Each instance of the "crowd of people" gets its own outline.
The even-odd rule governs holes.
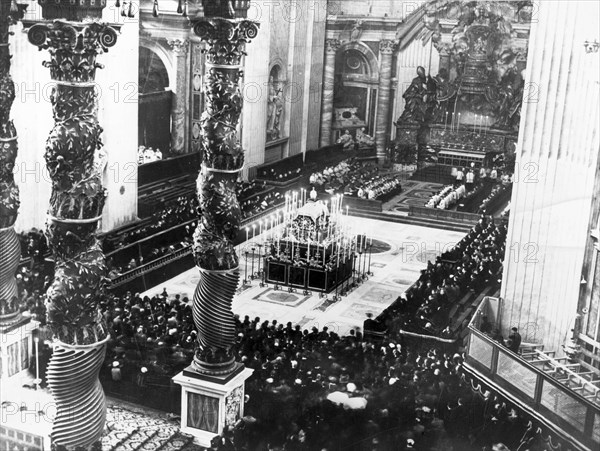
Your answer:
[[[495,208],[496,203],[510,188],[510,184],[500,184],[495,184],[490,193],[482,202],[478,210],[478,214],[489,214],[490,207]]]
[[[301,326],[236,316],[237,339],[235,346],[238,360],[255,371],[246,384],[246,419],[223,434],[221,443],[230,443],[234,450],[283,449],[287,450],[348,449],[365,450],[406,449],[426,443],[419,433],[428,426],[436,410],[452,418],[444,409],[456,405],[460,390],[458,374],[462,361],[462,356],[440,347],[423,347],[422,343],[407,343],[391,338],[377,343],[364,338],[359,330],[352,330],[343,337],[326,327],[301,330]],[[153,390],[153,400],[139,400],[157,407],[177,410],[170,379],[191,362],[196,336],[189,299],[168,295],[166,291],[152,299],[129,293],[122,297],[111,296],[101,304],[102,313],[110,328],[111,334],[101,380],[111,394],[143,397],[149,388]]]
[[[446,185],[436,193],[432,195],[425,205],[428,208],[448,209],[453,207],[456,203],[466,195],[466,189],[465,185],[461,184],[456,187],[453,185]]]
[[[244,200],[240,200],[240,204],[243,219],[252,217],[283,203],[284,201],[284,195],[278,190],[273,189],[263,192]]]
[[[343,161],[334,166],[327,167],[322,171],[315,172],[310,176],[309,181],[311,185],[319,190],[332,194],[342,193],[346,195],[368,199],[379,199],[397,194],[401,189],[401,184],[396,174],[382,174],[378,166],[371,164],[364,165],[354,157]]]
[[[302,174],[302,168],[300,167],[293,168],[285,167],[271,167],[263,169],[259,172],[257,176],[261,179],[269,180],[273,181],[282,182],[288,181],[298,177]]]
[[[162,209],[158,211],[142,225],[126,231],[117,230],[103,236],[103,248],[105,255],[122,247],[153,235],[176,225],[185,223],[193,219],[197,218],[200,213],[196,194],[190,194],[187,196],[180,196],[176,199],[166,203]]]
[[[427,449],[442,432],[432,424],[433,418],[443,423],[443,433],[464,445],[464,450],[501,440],[509,426],[525,428],[525,421],[509,406],[488,394],[481,396],[461,383],[462,357],[453,346],[425,340],[412,340],[397,333],[399,329],[440,336],[447,334],[447,310],[468,290],[478,291],[498,278],[505,244],[506,226],[483,217],[464,238],[423,270],[417,282],[376,320],[386,332],[379,340],[366,336],[357,328],[343,337],[326,327],[301,330],[302,326],[236,316],[236,359],[255,371],[246,384],[246,416],[215,440],[215,449],[242,451],[274,449],[287,450],[344,449],[365,451]],[[171,296],[165,291],[151,298],[129,293],[121,297],[108,295],[101,304],[102,314],[112,333],[100,378],[108,392],[115,396],[139,397],[137,401],[175,412],[179,411],[179,396],[171,378],[189,364],[193,356],[196,334],[190,301],[187,297]],[[50,281],[50,276],[25,268],[18,278],[23,305],[39,319],[45,316],[41,295]],[[45,353],[39,365],[43,368],[50,353]],[[474,409],[484,409],[481,416],[472,414]],[[146,396],[150,388],[153,394],[151,400]]]
[[[451,249],[436,258],[435,263],[428,262],[426,269],[422,270],[419,278],[398,300],[382,313],[378,319],[380,329],[392,334],[397,333],[400,329],[421,334],[434,335],[444,338],[451,338],[449,312],[456,301],[470,290],[477,293],[489,285],[498,285],[503,261],[507,228],[504,222],[497,224],[483,216],[470,232]]]
[[[428,208],[434,208],[445,210],[457,208],[457,211],[468,211],[480,214],[489,214],[490,207],[496,208],[497,199],[501,199],[509,188],[513,177],[508,173],[501,173],[499,178],[497,168],[491,168],[480,167],[478,175],[473,167],[468,170],[461,168],[454,168],[452,174],[455,178],[455,182],[442,188],[431,196],[425,205]]]
[[[138,149],[138,164],[140,165],[152,162],[161,160],[163,159],[163,155],[159,148],[155,149],[151,147],[139,146]]]
[[[45,256],[49,250],[46,238],[43,231],[33,227],[29,232],[22,232],[18,234],[21,250],[21,255],[22,259],[31,258],[34,263],[38,263],[43,262]]]

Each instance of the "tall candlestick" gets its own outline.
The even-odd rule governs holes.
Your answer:
[[[461,113],[458,113],[457,127],[456,130],[458,133],[460,126]]]
[[[250,240],[249,239],[249,228],[247,227],[245,228],[246,232],[246,241]]]

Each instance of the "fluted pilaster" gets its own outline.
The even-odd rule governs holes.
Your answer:
[[[513,191],[501,296],[504,300],[502,319],[505,330],[518,325],[525,341],[544,342],[546,348],[560,351],[573,326],[577,305],[590,210],[592,204],[594,176],[598,162],[599,130],[598,54],[587,54],[583,45],[586,40],[598,39],[598,6],[597,2],[575,1],[571,2],[541,2],[532,28],[526,69],[524,102],[519,135],[515,180]]]
[[[396,42],[389,40],[382,40],[380,43],[380,75],[378,89],[377,112],[375,136],[377,156],[380,163],[384,161],[386,154],[386,148],[390,125],[389,120],[391,104],[391,99],[390,95],[391,89],[392,59],[393,53],[396,47]]]
[[[332,137],[331,133],[332,129],[333,111],[334,89],[335,64],[336,54],[341,42],[337,39],[327,39],[325,43],[325,53],[322,101],[320,143],[321,147],[332,144]]]
[[[41,50],[49,50],[51,59],[43,64],[49,68],[54,85],[51,95],[55,124],[46,142],[45,158],[52,185],[46,233],[55,261],[55,275],[46,297],[48,323],[56,338],[53,355],[48,370],[48,383],[57,404],[57,416],[53,424],[52,434],[53,446],[57,449],[88,449],[96,446],[103,432],[106,411],[103,391],[97,378],[103,359],[109,331],[99,310],[107,273],[103,253],[96,234],[105,199],[105,191],[102,185],[102,171],[106,157],[100,137],[102,129],[97,120],[97,94],[95,88],[96,59],[97,55],[116,44],[118,30],[100,22],[75,23],[56,20],[34,24],[28,31],[28,40]]]
[[[194,319],[199,334],[192,368],[199,373],[217,375],[229,374],[236,369],[233,346],[235,340],[233,315],[231,305],[239,277],[238,262],[234,242],[237,237],[241,220],[241,212],[235,189],[238,176],[244,165],[244,151],[237,138],[237,127],[242,109],[242,97],[239,84],[241,75],[240,64],[246,43],[258,36],[258,24],[248,20],[217,18],[200,18],[192,21],[194,34],[207,43],[205,71],[205,110],[202,116],[201,123],[203,160],[198,181],[198,195],[202,216],[194,235],[193,251],[196,264],[200,270],[200,279],[194,298]]]
[[[176,77],[176,87],[175,100],[172,105],[171,118],[172,123],[171,132],[171,149],[173,153],[180,154],[184,152],[186,148],[187,127],[186,126],[186,104],[188,79],[187,74],[188,68],[187,59],[189,47],[189,41],[180,39],[171,39],[167,41],[174,54]]]

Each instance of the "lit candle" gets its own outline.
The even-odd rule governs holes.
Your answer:
[[[36,379],[35,383],[36,387],[36,390],[38,390],[40,381],[39,372],[39,338],[35,336],[34,340],[35,344],[36,362]]]
[[[249,228],[247,227],[245,228],[246,232],[246,241],[250,240],[249,239]]]
[[[256,224],[253,224],[252,226],[253,236],[253,240],[256,234]]]
[[[457,127],[456,130],[458,133],[460,125],[461,113],[458,113]]]
[[[259,225],[259,236],[262,235],[263,229],[262,231],[263,227],[263,221],[261,218]]]

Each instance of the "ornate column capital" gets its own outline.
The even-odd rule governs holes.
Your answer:
[[[96,69],[103,66],[96,63],[96,55],[106,51],[116,44],[119,25],[110,25],[98,22],[80,23],[57,21],[36,23],[28,30],[28,41],[40,49],[48,49],[52,60],[42,63],[50,69],[52,79],[56,81],[81,82],[90,82],[94,80]]]
[[[244,48],[246,43],[248,43],[257,36],[260,24],[249,20],[242,20],[219,18],[202,18],[192,20],[193,30],[196,35],[203,41],[207,42],[208,46],[205,51],[208,64],[223,65],[239,65],[242,57],[245,55]]]
[[[392,55],[395,50],[397,46],[397,42],[392,40],[381,40],[379,44],[379,49],[381,54],[386,55]]]
[[[189,39],[182,39],[176,38],[178,39],[167,39],[167,43],[173,51],[175,55],[182,56],[187,54],[189,49]]]
[[[341,45],[341,41],[338,39],[326,39],[325,44],[325,49],[326,53],[336,53],[339,48]]]

